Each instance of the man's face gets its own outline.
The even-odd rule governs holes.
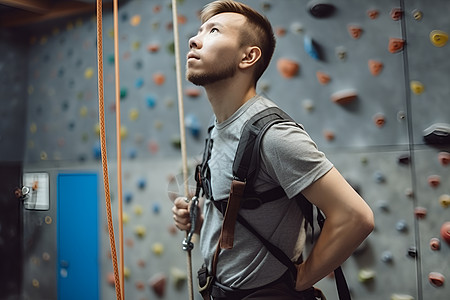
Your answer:
[[[196,36],[192,37],[189,41],[190,50],[187,56],[187,61],[186,78],[194,84],[204,86],[232,77],[236,73],[238,65],[241,59],[241,51],[239,51],[242,47],[240,41],[240,27],[245,25],[245,16],[235,13],[222,13],[212,17],[201,26]]]

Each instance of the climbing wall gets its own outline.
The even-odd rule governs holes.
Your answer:
[[[277,47],[271,64],[258,85],[258,91],[272,99],[304,126],[318,145],[371,206],[375,215],[376,228],[367,240],[343,266],[354,299],[444,299],[449,293],[448,282],[441,284],[449,275],[449,256],[448,230],[442,226],[449,221],[449,144],[445,137],[450,123],[448,104],[449,45],[445,42],[450,22],[444,15],[450,8],[446,1],[381,1],[335,0],[331,12],[310,12],[318,2],[287,0],[279,1],[249,0],[245,2],[267,15],[275,28]],[[171,1],[123,1],[119,9],[119,58],[114,58],[112,14],[105,10],[103,19],[105,92],[108,153],[114,217],[117,222],[114,74],[114,61],[120,60],[121,141],[122,145],[126,297],[132,299],[181,299],[187,292],[185,254],[181,249],[182,233],[173,231],[170,197],[182,190],[179,125],[175,77]],[[56,254],[56,175],[63,171],[94,171],[101,175],[97,97],[96,40],[95,18],[90,16],[30,29],[28,66],[25,171],[50,172],[50,209],[46,211],[27,211],[24,215],[24,240],[34,245],[24,252],[24,295],[39,295],[40,299],[54,298],[56,290],[55,282],[44,278],[55,278]],[[183,90],[190,171],[203,150],[203,138],[212,113],[203,90],[184,81]],[[207,1],[178,0],[182,65],[189,37],[195,35],[199,25],[198,12]],[[100,287],[102,300],[114,298],[111,276],[112,269],[104,205],[101,205]],[[337,299],[333,279],[327,277],[318,284],[330,299]],[[194,249],[194,272],[202,260]],[[104,202],[102,191],[99,201]]]

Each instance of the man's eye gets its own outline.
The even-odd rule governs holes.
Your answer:
[[[216,28],[212,28],[210,31],[210,33],[217,32],[218,32],[218,29]]]

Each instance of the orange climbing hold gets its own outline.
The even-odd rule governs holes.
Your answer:
[[[403,10],[400,8],[393,8],[390,13],[390,15],[392,19],[392,20],[397,21],[401,19],[403,14]]]
[[[164,84],[165,80],[165,75],[161,73],[155,73],[153,76],[153,80],[156,85],[160,85],[159,86]]]
[[[389,41],[388,48],[389,52],[394,53],[396,53],[402,51],[404,46],[405,41],[403,39],[399,38],[390,38]]]
[[[435,286],[440,287],[443,285],[444,285],[445,279],[444,275],[438,272],[430,272],[428,276],[429,280],[430,283]]]
[[[316,76],[320,84],[325,85],[329,83],[331,79],[331,77],[326,73],[321,71],[317,71],[316,74]]]
[[[350,35],[353,39],[359,39],[361,36],[363,31],[361,27],[357,25],[348,25],[347,28]]]
[[[298,73],[300,66],[297,62],[290,59],[282,58],[280,58],[277,63],[277,68],[281,75],[286,78],[291,78],[295,77]]]
[[[345,89],[347,90],[343,90],[333,93],[331,96],[331,100],[336,103],[341,105],[345,105],[350,103],[356,100],[357,96],[357,94],[355,90],[351,89]]]
[[[441,181],[441,177],[438,175],[430,175],[428,178],[428,182],[431,187],[435,188],[439,186]]]
[[[373,118],[375,125],[380,128],[384,126],[386,122],[385,116],[383,114],[379,113],[377,114],[373,117]]]
[[[441,227],[441,228],[440,232],[442,237],[446,242],[450,244],[450,222],[445,222]]]
[[[375,9],[372,9],[367,11],[367,16],[368,14],[369,18],[373,20],[374,19],[378,18],[379,14],[379,11]]]
[[[199,97],[201,94],[201,90],[197,88],[186,88],[185,93],[188,96],[194,98]]]
[[[369,69],[372,75],[374,76],[378,76],[381,72],[383,68],[383,63],[379,61],[371,59],[368,62]]]

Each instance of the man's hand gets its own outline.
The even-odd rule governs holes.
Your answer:
[[[186,231],[190,231],[191,227],[190,212],[191,202],[188,203],[186,197],[177,197],[174,201],[174,205],[172,208],[173,217],[175,225],[179,230]],[[203,223],[203,216],[201,213],[200,204],[198,208],[199,212],[197,219],[197,223],[195,227],[195,233],[199,234],[201,227]]]

